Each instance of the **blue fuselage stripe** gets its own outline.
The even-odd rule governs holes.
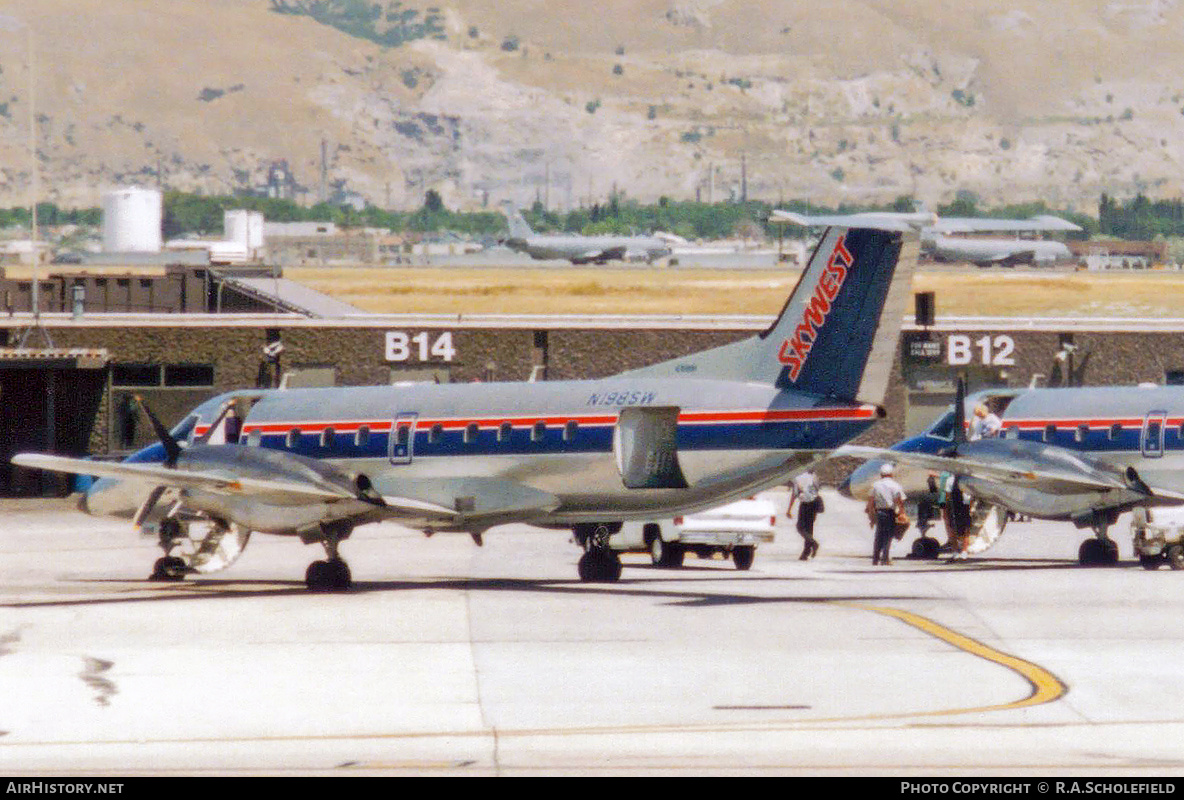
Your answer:
[[[467,442],[464,428],[449,428],[433,433],[430,428],[418,427],[414,430],[413,457],[549,455],[611,453],[614,425],[588,425],[579,427],[566,438],[564,426],[548,426],[539,437],[530,428],[516,427],[508,434],[500,436],[497,428],[483,427]],[[833,449],[867,429],[875,420],[786,421],[741,423],[679,424],[676,444],[680,451],[713,450],[766,450]],[[319,459],[347,459],[386,458],[390,450],[390,433],[372,431],[364,443],[358,443],[354,432],[335,433],[323,447],[321,433],[301,433],[294,447],[289,447],[288,434],[270,433],[259,436],[259,446]]]

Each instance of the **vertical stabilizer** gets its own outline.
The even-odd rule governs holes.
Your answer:
[[[905,226],[885,228],[828,228],[776,322],[761,335],[734,344],[656,365],[630,374],[664,375],[771,383],[783,389],[879,404],[883,399],[897,351],[899,332],[906,312],[919,245],[917,235]]]
[[[524,239],[534,236],[534,232],[518,209],[507,206],[504,210],[508,219],[510,237],[517,239]]]

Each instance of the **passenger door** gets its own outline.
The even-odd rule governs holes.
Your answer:
[[[391,464],[411,464],[413,457],[415,430],[418,416],[417,412],[404,412],[398,414],[393,422],[389,442],[389,459]]]
[[[1140,438],[1142,455],[1146,458],[1157,458],[1163,456],[1167,412],[1162,410],[1153,410],[1147,414],[1144,420]]]

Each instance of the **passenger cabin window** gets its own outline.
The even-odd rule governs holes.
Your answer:
[[[1075,441],[1078,443],[1083,443],[1087,438],[1089,430],[1089,426],[1086,424],[1081,424],[1077,426],[1075,434]]]
[[[1016,425],[1010,425],[1005,428],[1003,438],[1008,439],[1019,439],[1019,427]]]
[[[544,421],[538,421],[532,426],[531,435],[532,441],[540,441],[544,438],[546,431],[546,425]]]
[[[355,446],[361,447],[368,444],[370,436],[370,426],[362,425],[356,431],[354,439]]]
[[[293,450],[298,445],[300,438],[300,430],[293,428],[288,431],[286,438],[286,447]]]
[[[476,441],[479,431],[479,426],[475,423],[471,423],[466,426],[464,434],[464,443],[470,443]]]
[[[570,441],[574,439],[578,429],[578,425],[577,421],[571,420],[566,423],[564,427],[563,436],[563,441]]]
[[[247,445],[249,446],[258,447],[261,443],[261,430],[257,428],[250,431],[247,437]]]
[[[1051,424],[1045,426],[1044,431],[1043,440],[1046,442],[1050,442],[1054,440],[1056,436],[1056,426]]]
[[[335,429],[331,427],[323,429],[320,436],[320,446],[323,448],[328,448],[332,446],[335,438]]]
[[[1119,424],[1112,424],[1109,429],[1108,436],[1109,440],[1113,441],[1117,439],[1121,434],[1122,430],[1122,426]]]
[[[443,425],[437,422],[430,427],[428,435],[428,443],[435,443],[441,440],[443,432]]]
[[[498,429],[498,433],[497,438],[499,442],[509,440],[512,433],[513,424],[507,421],[501,423]]]

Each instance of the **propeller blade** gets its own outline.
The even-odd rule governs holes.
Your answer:
[[[134,400],[149,419],[154,431],[164,447],[166,454],[165,465],[169,467],[175,466],[181,451],[178,443],[145,403],[140,396],[136,395]]]
[[[959,445],[967,442],[965,405],[966,389],[966,383],[963,377],[957,379],[954,411],[955,415],[954,420],[953,438],[955,451]]]

